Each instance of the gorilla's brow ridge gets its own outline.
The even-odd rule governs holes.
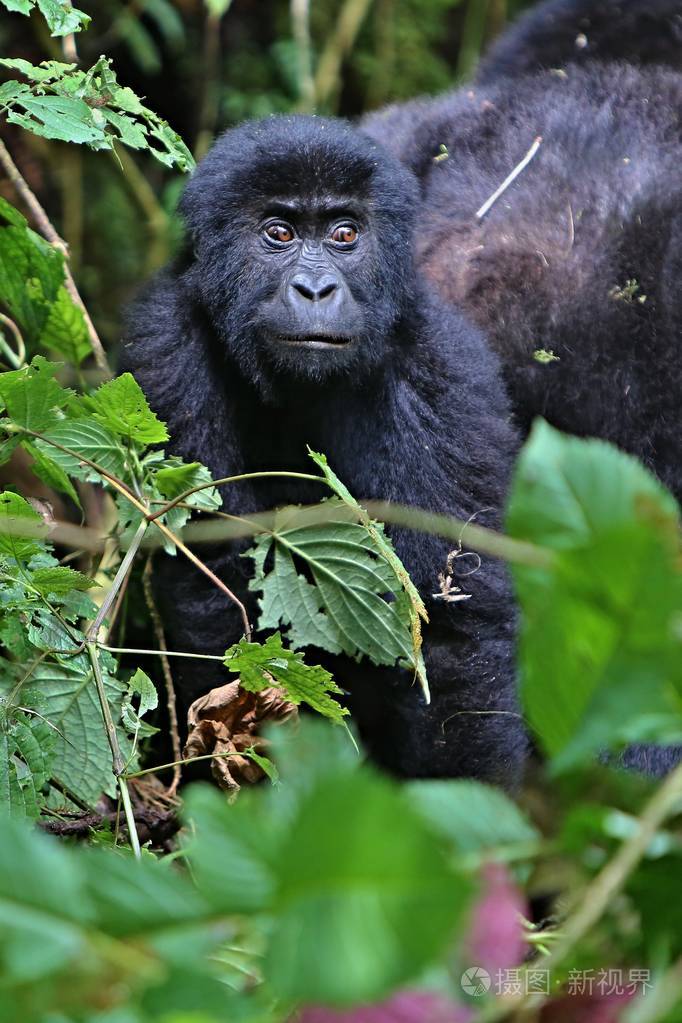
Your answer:
[[[366,206],[360,204],[356,197],[346,197],[339,195],[328,195],[317,198],[304,197],[284,198],[275,198],[268,201],[265,207],[265,215],[279,215],[293,217],[308,214],[315,214],[331,216],[338,215],[351,215],[360,218],[366,211]]]

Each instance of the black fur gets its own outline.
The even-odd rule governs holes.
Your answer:
[[[182,206],[191,242],[186,253],[154,281],[130,315],[123,363],[134,371],[155,410],[168,422],[174,451],[207,464],[217,478],[249,470],[311,470],[305,445],[327,453],[333,467],[357,497],[399,501],[496,526],[517,442],[495,360],[475,328],[418,287],[413,268],[411,237],[417,194],[412,176],[374,143],[340,123],[316,118],[274,118],[230,132],[219,140],[189,184]],[[449,604],[433,599],[451,545],[434,538],[394,529],[394,544],[430,608],[425,650],[433,697],[428,708],[407,674],[327,657],[339,683],[351,691],[350,704],[372,754],[390,769],[405,776],[469,775],[509,785],[517,780],[527,745],[515,702],[512,599],[503,565],[488,558],[461,584],[471,599]],[[258,309],[279,285],[279,277],[256,268],[253,245],[262,205],[285,194],[310,200],[331,195],[361,204],[366,216],[367,248],[348,284],[365,313],[365,328],[358,347],[329,366],[323,358],[279,359],[276,347],[266,345],[258,326]],[[172,640],[177,649],[219,653],[241,636],[239,614],[198,572],[181,560],[165,559],[160,586]],[[224,510],[235,515],[321,498],[321,489],[287,480],[264,480],[224,487]],[[212,567],[248,602],[252,621],[257,611],[247,589],[249,562],[239,556],[244,544],[206,555]],[[185,701],[216,684],[216,677],[201,666],[184,669],[180,680]]]
[[[641,64],[665,64],[678,69],[682,68],[682,5],[679,0],[552,0],[529,10],[500,38],[483,60],[478,70],[477,80],[481,85],[506,76],[517,77],[523,73],[562,68],[569,64],[580,65],[601,62],[624,61]]]
[[[525,432],[537,414],[569,433],[603,437],[643,460],[682,499],[682,358],[682,76],[678,71],[682,49],[682,0],[552,0],[533,9],[499,42],[481,68],[480,83],[443,97],[390,108],[364,119],[364,131],[390,148],[420,179],[423,198],[417,242],[419,267],[446,300],[478,322],[501,358],[518,423]],[[660,774],[679,758],[680,752],[637,747],[625,754],[624,762]],[[534,158],[482,219],[475,214],[524,156],[539,135],[543,141]],[[543,364],[534,357],[539,350],[551,351],[559,360]]]
[[[682,431],[678,415],[682,392],[680,271],[682,267],[682,76],[669,68],[591,61],[558,74],[551,71],[520,75],[376,114],[365,120],[365,130],[394,151],[419,177],[424,195],[417,241],[419,266],[442,296],[477,321],[502,360],[519,424],[525,430],[538,413],[567,432],[604,437],[643,459],[676,494],[682,498]],[[537,155],[482,220],[475,213],[526,154],[537,135],[543,140]],[[542,5],[526,23],[526,36],[534,23],[544,25],[552,11],[585,8],[583,2]],[[682,0],[647,3],[650,18],[661,9],[660,35],[668,31],[671,8],[682,12]],[[533,355],[540,350],[552,351],[560,360],[541,365]],[[594,9],[618,11],[619,3],[605,0]],[[434,162],[442,144],[449,158]]]

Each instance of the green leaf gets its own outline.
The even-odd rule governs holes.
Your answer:
[[[309,449],[309,455],[315,464],[321,469],[327,482],[338,498],[355,513],[368,532],[380,555],[387,561],[405,594],[406,598],[412,637],[414,667],[427,700],[429,695],[425,668],[421,652],[422,640],[420,623],[429,621],[425,605],[409,574],[397,555],[381,524],[371,520],[367,513],[350,493],[347,488],[331,469],[324,454],[317,453]]]
[[[37,345],[50,311],[50,305],[55,300],[64,280],[63,257],[44,240],[28,228],[25,221],[17,223],[18,214],[4,200],[0,205],[0,214],[9,222],[7,226],[0,228],[0,299],[21,331],[26,343]]]
[[[158,695],[154,684],[142,669],[138,668],[128,681],[126,693],[123,700],[121,718],[124,725],[131,734],[142,737],[154,734],[159,730],[141,719],[147,712],[154,709],[158,706]],[[132,701],[133,696],[138,696],[138,707],[134,707]]]
[[[87,27],[91,19],[87,14],[73,7],[70,0],[37,0],[37,4],[49,26],[52,36],[62,36],[77,32]]]
[[[31,585],[35,588],[44,596],[62,596],[73,590],[86,590],[95,585],[95,581],[66,566],[57,565],[49,567],[37,568],[31,571],[30,576]]]
[[[46,20],[52,36],[62,36],[77,32],[86,27],[91,20],[88,15],[72,6],[70,0],[0,0],[8,10],[28,15],[36,5]]]
[[[239,675],[242,688],[250,692],[258,692],[275,684],[281,687],[289,701],[296,704],[307,703],[312,709],[338,723],[348,714],[347,709],[340,706],[328,693],[342,693],[333,681],[332,675],[320,666],[310,666],[304,662],[302,654],[283,647],[280,634],[276,633],[266,639],[264,643],[249,642],[244,639],[227,650],[225,663],[229,670]]]
[[[497,851],[502,847],[530,843],[538,840],[540,836],[519,808],[502,791],[473,780],[419,781],[408,784],[408,792],[412,797],[412,804],[420,815],[428,821],[432,827],[450,841],[455,849],[464,853],[479,853],[485,858],[486,852]]]
[[[44,438],[35,442],[37,447],[45,457],[54,462],[70,476],[87,481],[99,481],[100,477],[98,473],[80,460],[79,456],[84,457],[95,463],[103,470],[118,477],[126,476],[125,453],[117,437],[93,417],[62,421],[44,432]],[[69,454],[54,445],[58,444],[75,453]]]
[[[0,60],[0,64],[26,76],[31,84],[11,82],[0,87],[0,100],[8,112],[7,119],[38,135],[87,145],[94,149],[111,149],[118,140],[135,149],[145,149],[167,166],[175,166],[187,172],[195,167],[193,157],[181,139],[165,121],[144,105],[131,89],[120,86],[108,58],[102,56],[87,72],[75,66],[55,61],[46,61],[36,66],[24,60]],[[36,0],[56,14],[63,9],[58,0]],[[128,19],[125,24],[145,35],[145,30],[133,19]]]
[[[41,432],[57,422],[57,411],[65,405],[71,396],[71,392],[62,388],[54,378],[58,366],[49,362],[41,356],[36,356],[30,366],[21,369],[0,374],[0,398],[6,407],[8,415],[16,426],[36,432]]]
[[[38,794],[50,777],[51,753],[54,737],[46,723],[37,718],[22,714],[12,718],[0,712],[0,816],[38,817],[40,809]]]
[[[33,706],[57,729],[52,764],[52,776],[89,806],[93,806],[104,791],[113,796],[116,789],[111,757],[94,680],[84,658],[78,662],[72,658],[69,665],[43,662],[36,670],[31,680],[29,694]],[[125,687],[108,673],[104,672],[104,682],[113,720],[120,721]],[[124,751],[129,748],[129,744],[122,728],[118,737]]]
[[[3,840],[0,844],[0,923],[3,933],[3,970],[6,984],[10,977],[15,985],[36,980],[68,966],[88,951],[87,932],[77,925],[87,918],[91,905],[83,890],[81,871],[75,858],[71,857],[65,847],[13,821],[4,821],[3,826]]]
[[[83,100],[76,97],[57,95],[23,95],[15,101],[15,105],[24,110],[24,115],[11,110],[7,113],[7,120],[37,135],[50,139],[74,143],[101,143],[107,146],[107,138],[103,129],[95,123],[92,110]]]
[[[77,492],[66,473],[33,444],[27,441],[23,441],[22,446],[32,456],[31,469],[36,476],[50,487],[69,496],[78,508],[82,510],[80,499]]]
[[[168,441],[168,434],[165,426],[152,411],[140,387],[130,373],[125,373],[120,376],[105,383],[87,399],[87,403],[92,410],[95,418],[113,432],[123,437],[129,442],[134,442],[142,446]]]
[[[285,528],[289,513],[284,511],[271,532],[258,538],[249,553],[256,563],[256,574],[250,585],[251,589],[261,591],[259,629],[274,629],[289,626],[285,634],[292,647],[317,646],[334,653],[343,652],[352,656],[364,654],[377,664],[407,666],[417,671],[408,599],[393,569],[364,525],[347,521],[332,521],[303,527]],[[266,574],[263,569],[268,552],[274,545],[274,560],[272,570]],[[296,562],[305,565],[313,579],[312,584],[296,569]],[[394,593],[396,600],[384,599]]]
[[[680,568],[678,511],[672,496],[635,460],[602,442],[566,437],[542,423],[536,425],[517,465],[508,519],[509,531],[516,537],[542,544],[556,553],[548,569],[514,566],[514,575],[523,612],[520,645],[522,693],[529,721],[558,770],[591,758],[598,749],[644,739],[670,741],[682,735],[682,577]]]
[[[168,458],[154,474],[154,482],[160,494],[169,500],[174,499],[193,487],[200,486],[211,482],[211,474],[206,467],[197,462],[183,463],[178,459]],[[186,498],[186,503],[198,509],[209,511],[217,510],[222,504],[222,499],[216,488],[206,488]]]
[[[92,352],[91,342],[81,309],[74,303],[64,285],[58,291],[55,301],[51,304],[47,318],[43,327],[39,342],[42,346],[58,353],[77,366]]]
[[[273,859],[276,855],[278,838],[277,823],[260,793],[244,791],[236,804],[229,805],[223,796],[207,786],[196,785],[189,788],[184,806],[184,817],[196,830],[201,839],[187,844],[186,849],[198,887],[212,902],[216,911],[250,913],[268,909],[272,904],[276,882],[273,873]],[[229,862],[229,870],[224,869]]]
[[[363,769],[354,773],[320,780],[303,799],[275,858],[277,886],[273,910],[273,928],[266,960],[266,973],[271,987],[282,999],[305,1003],[356,1004],[373,1000],[416,977],[453,940],[469,898],[471,885],[448,864],[437,835],[411,806],[410,801],[389,782]]]
[[[19,561],[29,558],[41,550],[40,544],[35,540],[42,539],[47,533],[47,527],[39,514],[19,495],[9,492],[5,492],[0,495],[0,553]],[[36,539],[18,535],[13,535],[18,531],[26,531]]]

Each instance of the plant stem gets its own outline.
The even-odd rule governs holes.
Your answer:
[[[259,471],[220,478],[188,489],[167,503],[161,508],[149,516],[148,520],[152,522],[165,514],[178,504],[183,502],[190,496],[204,490],[241,481],[262,478],[282,477],[299,479],[317,482],[328,486],[327,481],[324,477],[312,474],[283,471]]]
[[[101,672],[96,643],[90,640],[85,643],[92,667],[106,733],[112,756],[114,774],[118,784],[129,834],[130,843],[135,857],[139,859],[141,855],[139,839],[126,779],[124,775],[125,765],[118,740],[116,729],[111,713]]]
[[[96,616],[86,634],[86,642],[96,642],[99,630],[110,608],[113,604],[121,587],[129,572],[142,540],[148,528],[148,524],[144,519],[138,527],[132,541],[121,562],[107,594]]]
[[[174,776],[167,792],[167,796],[174,796],[181,781],[181,768],[179,762],[182,755],[178,724],[177,705],[173,679],[167,654],[167,648],[162,619],[154,598],[152,582],[153,562],[153,555],[149,554],[142,577],[145,600],[152,622],[158,646],[158,651],[161,661],[165,687],[173,756],[178,763],[174,770]]]
[[[75,305],[81,310],[87,329],[95,360],[98,366],[109,378],[112,374],[101,341],[78,291],[68,264],[68,248],[55,229],[39,201],[30,188],[14,162],[4,143],[0,139],[0,163],[19,196],[23,199],[41,233],[52,245],[64,255],[64,265],[65,285]]]
[[[152,649],[137,648],[117,647],[107,645],[102,643],[98,643],[98,648],[116,654],[146,655],[151,656],[182,657],[223,662],[225,660],[224,656],[218,655],[212,655],[187,652]]]
[[[227,751],[223,752],[213,753],[186,758],[144,769],[125,775],[126,779],[134,779],[149,774],[171,769],[179,766],[207,760],[219,759],[236,756],[248,756],[247,751]]]

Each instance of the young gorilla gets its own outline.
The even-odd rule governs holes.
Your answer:
[[[682,0],[552,0],[533,9],[499,42],[482,66],[478,84],[441,98],[389,109],[365,119],[364,130],[393,150],[420,178],[423,196],[417,256],[420,268],[445,299],[475,319],[501,357],[518,422],[524,430],[538,414],[567,432],[602,437],[641,458],[682,499],[682,385],[680,280],[682,269],[682,76],[674,67],[682,65]],[[539,150],[508,189],[482,217],[477,212],[541,136]],[[543,349],[557,357],[543,363],[535,357]]]
[[[130,316],[124,357],[158,413],[168,422],[174,451],[207,464],[216,477],[261,470],[311,470],[305,446],[328,453],[332,466],[358,498],[395,500],[497,527],[517,439],[508,422],[508,410],[495,359],[474,327],[427,295],[415,280],[412,252],[413,218],[418,199],[413,177],[377,145],[340,122],[292,116],[248,124],[221,137],[190,181],[181,204],[189,235],[185,253],[156,279]],[[392,771],[411,776],[466,775],[510,785],[518,778],[527,744],[516,706],[513,660],[513,603],[503,565],[487,558],[462,584],[470,599],[450,604],[433,598],[451,545],[432,537],[394,530],[394,543],[429,608],[425,655],[433,698],[427,707],[409,674],[334,657],[326,660],[339,683],[350,691],[350,706],[372,755]],[[219,654],[243,634],[238,611],[199,573],[178,559],[164,559],[160,585],[173,644],[179,649]],[[283,479],[263,479],[223,487],[224,511],[239,516],[289,503],[314,502],[324,495],[319,485]],[[257,609],[247,589],[249,562],[233,544],[211,554],[209,564],[247,604],[252,622]],[[186,702],[221,680],[192,666],[179,680]]]

